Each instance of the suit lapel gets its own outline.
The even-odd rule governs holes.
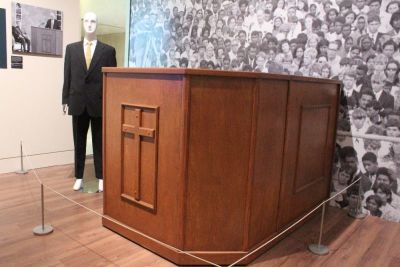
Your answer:
[[[384,97],[385,92],[383,89],[382,92],[378,100],[379,101],[380,99],[383,104],[385,101],[385,95]]]
[[[84,54],[83,41],[82,41],[78,43],[77,51],[79,60],[80,61],[83,68],[86,73],[87,70],[85,56]]]
[[[103,48],[104,50],[104,46],[101,42],[97,41],[96,47],[88,70],[88,74],[92,71],[97,63],[101,57],[102,53]]]

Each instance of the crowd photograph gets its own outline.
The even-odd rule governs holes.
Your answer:
[[[362,212],[391,221],[400,222],[400,59],[400,0],[227,0],[131,0],[131,8],[129,58],[129,67],[199,68],[217,70],[246,71],[304,76],[339,80],[343,83],[338,126],[337,142],[332,182],[332,196],[341,192],[330,204],[342,208],[351,208],[353,199],[358,199]],[[358,186],[349,190],[341,191],[356,180]]]

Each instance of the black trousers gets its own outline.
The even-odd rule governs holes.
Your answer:
[[[87,134],[90,122],[92,137],[93,153],[95,170],[95,174],[98,179],[103,179],[102,168],[102,117],[91,117],[86,110],[80,115],[72,117],[73,131],[74,146],[75,150],[74,152],[75,168],[75,177],[80,180],[83,176],[85,164],[86,152]]]

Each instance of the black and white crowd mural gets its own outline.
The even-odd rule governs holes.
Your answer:
[[[360,177],[361,199],[363,212],[395,222],[400,222],[400,142],[400,84],[400,53],[399,49],[400,35],[400,0],[227,0],[131,0],[131,16],[129,58],[129,67],[159,67],[196,68],[288,74],[341,80],[344,86],[338,123],[337,153],[335,159],[332,183],[332,194],[339,192]],[[334,206],[351,209],[358,192],[358,187],[348,190],[331,201]]]

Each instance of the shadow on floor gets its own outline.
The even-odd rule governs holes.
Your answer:
[[[86,193],[96,193],[98,189],[98,180],[95,176],[95,174],[93,158],[90,157],[86,159],[85,164],[85,168],[83,178],[83,189],[81,189],[81,192]],[[73,178],[74,178],[74,170],[72,168],[71,174],[67,176]],[[71,180],[71,187],[72,189],[73,182],[75,181]]]

